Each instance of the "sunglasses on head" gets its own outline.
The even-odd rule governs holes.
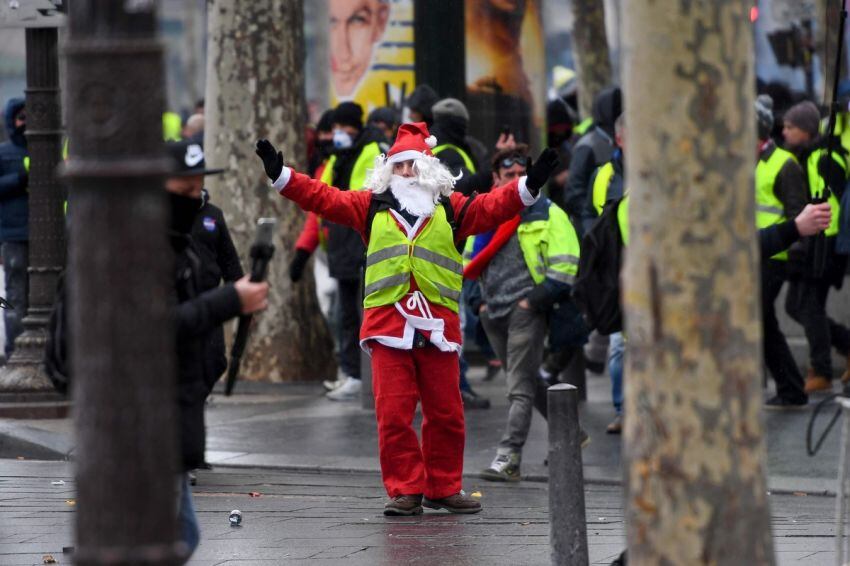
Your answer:
[[[526,166],[527,161],[527,157],[518,155],[509,156],[502,159],[499,164],[500,168],[506,169],[511,167],[517,164],[522,166]]]

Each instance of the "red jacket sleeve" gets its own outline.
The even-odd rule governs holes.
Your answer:
[[[496,188],[485,194],[477,195],[467,208],[458,232],[458,241],[462,241],[469,236],[479,234],[495,228],[515,216],[525,207],[519,195],[518,180],[514,180],[509,184]],[[455,191],[450,197],[456,218],[469,198]]]
[[[332,222],[350,227],[358,231],[362,236],[365,232],[365,225],[372,194],[370,190],[348,191],[343,191],[325,184],[293,170],[291,176],[285,187],[280,191],[281,195],[295,202],[302,208]]]
[[[308,212],[304,225],[295,245],[295,248],[304,250],[312,254],[318,246],[320,241],[319,234],[319,225],[318,216],[311,212]]]

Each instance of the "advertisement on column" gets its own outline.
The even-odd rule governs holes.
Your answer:
[[[470,113],[470,133],[491,147],[504,128],[509,128],[519,142],[529,143],[535,150],[541,146],[545,115],[545,93],[546,85],[544,37],[539,0],[467,0],[465,5],[466,15],[466,66],[467,100]]]
[[[382,106],[394,106],[400,108],[404,99],[414,88],[413,0],[328,0],[331,104],[335,105],[342,101],[353,100],[361,105],[367,113],[374,108]]]

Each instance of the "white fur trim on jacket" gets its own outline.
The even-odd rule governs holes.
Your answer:
[[[282,171],[280,175],[277,180],[272,183],[273,188],[279,193],[282,193],[291,178],[292,172],[289,167],[283,167]]]
[[[533,196],[527,188],[526,184],[527,176],[521,176],[518,182],[518,189],[519,193],[522,203],[526,206],[530,206],[535,203],[541,197],[539,192],[537,196]]]

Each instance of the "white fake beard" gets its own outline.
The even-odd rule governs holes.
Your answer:
[[[390,190],[397,200],[401,208],[413,215],[418,217],[422,216],[429,217],[433,215],[436,205],[438,199],[438,195],[419,184],[417,178],[407,178],[397,175],[393,175],[390,182]]]

